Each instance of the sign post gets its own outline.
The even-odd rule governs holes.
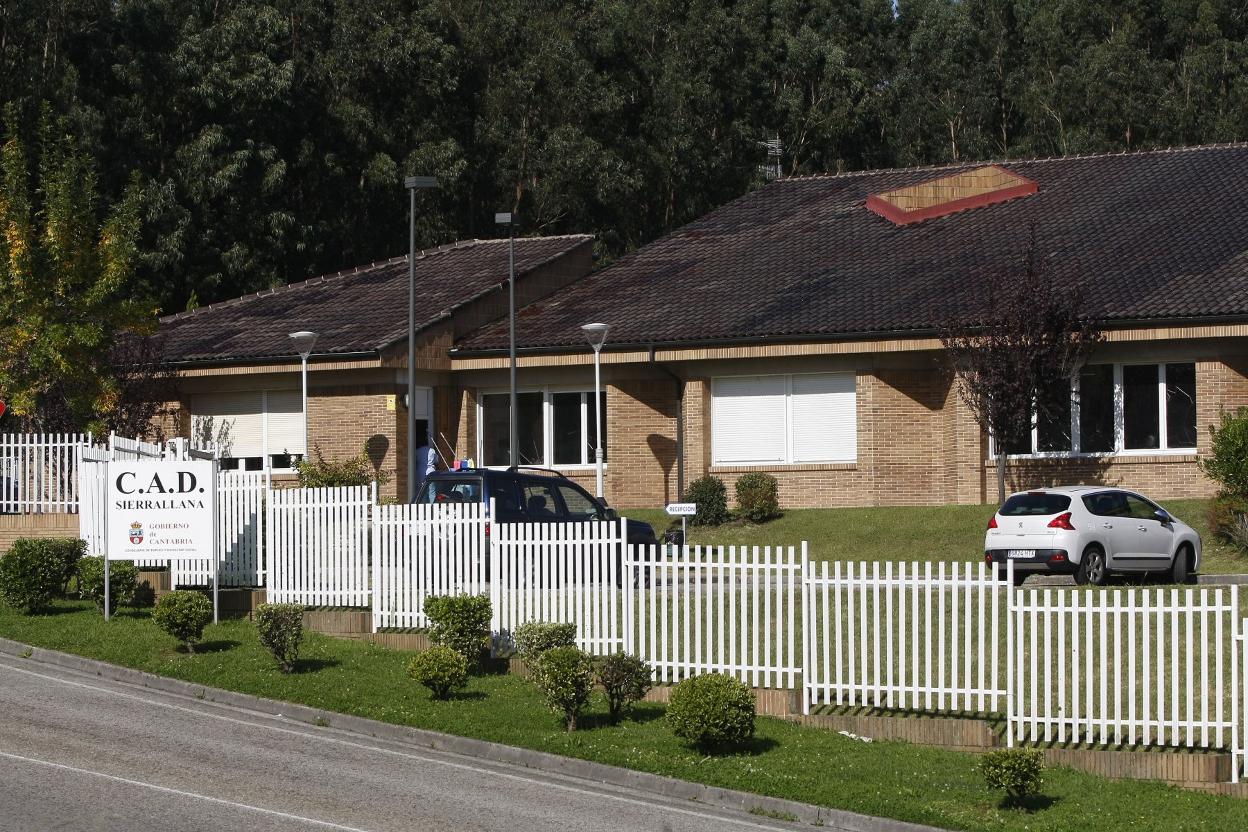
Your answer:
[[[108,491],[106,526],[104,607],[106,621],[110,613],[109,560],[208,560],[212,562],[214,624],[219,620],[218,590],[219,566],[216,550],[216,520],[217,478],[215,461],[146,461],[109,462],[107,475]]]
[[[690,516],[695,516],[697,509],[696,503],[672,503],[666,505],[665,510],[669,516],[680,516],[682,527],[682,546],[687,545],[687,537],[686,518]]]

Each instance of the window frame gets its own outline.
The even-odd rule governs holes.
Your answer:
[[[857,386],[858,374],[856,370],[840,371],[817,370],[799,373],[742,373],[721,375],[712,377],[710,390],[711,466],[715,468],[748,467],[761,467],[857,464],[858,430]],[[743,460],[724,461],[715,457],[715,397],[721,380],[748,378],[778,378],[784,378],[784,459],[780,461],[770,460],[747,461]],[[794,451],[793,408],[793,378],[804,376],[842,376],[852,378],[853,404],[853,452],[851,456],[823,459],[808,459],[796,460]]]
[[[582,446],[582,462],[573,464],[555,464],[554,459],[554,394],[580,393],[580,415],[582,436],[588,436],[590,414],[586,403],[596,393],[592,388],[580,385],[517,386],[517,394],[538,393],[542,395],[542,467],[560,471],[595,471],[596,467],[593,450]],[[476,459],[481,463],[480,467],[495,470],[505,470],[510,466],[504,465],[489,466],[484,464],[484,400],[487,395],[509,395],[509,388],[477,388],[475,407],[477,434],[475,444]],[[609,408],[604,406],[602,416],[604,463],[604,471],[609,466],[610,419]],[[607,397],[607,388],[605,384],[600,392],[605,406]]]
[[[306,408],[306,402],[302,396],[302,391],[297,388],[265,388],[259,391],[217,391],[192,394],[192,408],[191,419],[193,432],[195,419],[203,415],[194,413],[194,397],[199,396],[209,396],[239,392],[257,392],[261,394],[260,424],[261,454],[259,458],[262,464],[260,469],[247,469],[245,460],[257,458],[253,456],[243,457],[224,457],[218,462],[221,471],[237,471],[266,472],[274,474],[291,474],[297,472],[297,462],[307,457],[307,449],[301,454],[274,454],[269,447],[269,417],[270,413],[269,402],[270,393],[289,393],[293,389],[299,394],[300,408]],[[274,467],[270,464],[274,456],[289,456],[292,465],[285,467]],[[220,464],[228,460],[232,464],[226,465]]]
[[[1038,423],[1034,419],[1030,434],[1031,453],[1022,454],[1006,454],[1007,459],[1111,458],[1168,455],[1191,455],[1197,452],[1197,446],[1169,447],[1166,390],[1166,365],[1189,364],[1196,367],[1197,361],[1160,359],[1151,361],[1097,362],[1086,366],[1112,366],[1112,395],[1114,418],[1114,449],[1110,451],[1085,452],[1081,450],[1061,451],[1038,451]],[[1157,448],[1125,448],[1125,389],[1123,381],[1123,367],[1152,366],[1157,370],[1159,436]],[[1071,402],[1070,415],[1070,432],[1072,448],[1080,448],[1081,432],[1080,372],[1076,372],[1070,379]],[[994,438],[989,435],[989,459],[997,458]],[[1199,401],[1199,389],[1196,394]]]

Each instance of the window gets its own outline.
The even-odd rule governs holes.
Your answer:
[[[529,520],[537,522],[557,520],[561,519],[558,502],[552,484],[527,482],[521,486],[524,499],[525,512]]]
[[[563,500],[570,521],[586,521],[599,519],[599,507],[584,493],[575,487],[565,484],[560,484],[557,489]]]
[[[517,394],[518,413],[519,465],[553,467],[591,466],[595,464],[595,450],[597,443],[597,411],[602,407],[604,463],[607,458],[608,429],[605,391],[597,397],[590,391],[552,391],[523,391]],[[508,467],[511,463],[509,448],[509,393],[488,392],[480,396],[478,413],[480,429],[479,457],[487,467]]]
[[[222,468],[261,471],[266,467],[277,470],[290,469],[305,453],[301,391],[295,390],[276,390],[272,391],[245,391],[196,395],[191,399],[192,429],[196,438],[216,443],[220,450]]]
[[[719,465],[743,465],[790,464],[849,461],[856,460],[856,424],[855,375],[850,373],[716,378],[712,385],[712,461]]]
[[[999,514],[1004,517],[1027,516],[1046,516],[1058,514],[1065,511],[1069,508],[1071,500],[1068,496],[1043,492],[1035,492],[1015,495],[1009,498],[1002,507]]]
[[[1197,442],[1196,380],[1195,363],[1090,365],[1083,368],[1071,386],[1071,403],[1052,419],[1036,421],[1030,441],[1024,447],[1006,449],[1009,454],[1046,453],[1098,454],[1161,451],[1192,451]]]

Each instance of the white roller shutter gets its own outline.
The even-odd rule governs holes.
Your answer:
[[[793,463],[856,461],[856,422],[855,375],[851,373],[832,374],[796,375],[791,377],[791,413],[792,459]]]
[[[298,390],[267,391],[267,417],[268,455],[287,454],[305,454],[304,441],[302,403],[302,393]]]
[[[786,442],[786,412],[785,393],[786,381],[784,376],[756,376],[714,379],[712,387],[712,453],[715,464],[781,463],[785,460]]]
[[[259,391],[247,391],[196,395],[192,398],[191,406],[194,435],[216,442],[220,445],[222,456],[236,458],[261,456],[263,452],[263,394]]]

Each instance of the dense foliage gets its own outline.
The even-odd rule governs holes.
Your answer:
[[[779,507],[778,480],[770,474],[762,472],[752,472],[740,476],[735,485],[738,513],[740,517],[754,523],[761,523],[780,515]]]
[[[549,649],[537,659],[532,669],[532,679],[545,698],[550,708],[563,717],[566,730],[570,732],[576,730],[578,719],[588,701],[593,686],[594,674],[594,658],[573,645]]]
[[[742,744],[753,736],[755,727],[755,696],[747,685],[727,675],[712,673],[688,678],[679,683],[672,691],[664,719],[675,735],[697,748],[709,751],[724,750]]]
[[[1011,748],[993,751],[986,754],[981,758],[980,765],[987,787],[994,790],[1005,790],[1008,803],[1020,803],[1026,798],[1038,793],[1043,781],[1043,769],[1044,755],[1042,750],[1034,749]]]
[[[598,659],[596,665],[596,678],[606,694],[611,722],[616,724],[634,702],[640,701],[652,687],[652,668],[648,663],[639,657],[622,652],[618,652]]]
[[[139,572],[133,561],[109,560],[108,578],[110,610],[114,611],[124,604],[135,606],[134,602],[139,583]],[[86,557],[77,562],[77,585],[79,596],[93,601],[101,611],[104,606],[104,557]]]
[[[66,568],[64,559],[58,550],[47,545],[45,541],[25,538],[16,540],[0,558],[0,600],[12,608],[28,613],[40,613],[63,587]]]
[[[689,521],[696,526],[716,526],[727,522],[730,516],[728,511],[726,487],[720,479],[711,475],[705,475],[691,482],[682,496],[682,501],[696,504],[696,513]]]
[[[376,481],[380,486],[388,480],[388,473],[374,466],[365,452],[355,457],[339,460],[326,460],[318,446],[314,446],[308,458],[298,461],[295,466],[300,486],[306,488],[366,486]]]
[[[762,183],[768,167],[785,175],[993,157],[1039,156],[1240,140],[1248,135],[1248,18],[1238,0],[1176,0],[1170,3],[1012,2],[997,0],[868,0],[857,3],[781,0],[608,0],[592,3],[504,0],[484,6],[459,0],[268,0],[68,0],[56,4],[18,3],[0,7],[0,101],[14,102],[29,122],[46,100],[98,162],[105,201],[122,204],[133,171],[144,195],[134,297],[153,296],[167,312],[402,253],[407,244],[405,173],[437,174],[442,187],[420,197],[418,243],[491,235],[495,210],[517,210],[525,232],[593,232],[609,257],[628,250]]]
[[[430,637],[434,644],[448,647],[463,656],[468,668],[473,671],[479,668],[483,651],[489,646],[492,609],[488,595],[446,595],[442,596],[428,596],[424,602],[424,610],[431,625]]]
[[[452,690],[465,687],[468,680],[468,664],[460,653],[448,647],[436,645],[427,650],[419,652],[411,659],[407,667],[408,674],[418,683],[428,688],[431,692],[432,698],[439,700],[448,699]]]
[[[303,635],[303,608],[300,604],[282,603],[263,603],[256,608],[254,617],[259,641],[269,652],[273,656],[282,672],[291,673],[294,669]]]
[[[151,618],[158,627],[181,642],[189,652],[194,652],[194,643],[201,639],[205,627],[212,621],[213,613],[212,604],[207,597],[198,592],[187,590],[174,590],[162,596],[156,605]]]
[[[576,645],[576,625],[569,623],[557,623],[532,621],[523,623],[517,627],[513,637],[517,653],[524,662],[531,667],[544,652],[557,647]]]

